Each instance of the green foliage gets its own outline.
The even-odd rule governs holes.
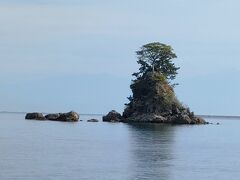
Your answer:
[[[137,77],[134,79],[130,87],[132,91],[133,95],[128,98],[129,103],[125,104],[126,105],[125,109],[123,113],[123,117],[129,122],[133,121],[138,122],[158,122],[184,124],[204,124],[205,122],[203,119],[195,117],[193,112],[191,112],[189,108],[184,107],[178,100],[174,92],[174,86],[178,84],[171,84],[170,80],[174,80],[177,74],[178,67],[175,66],[172,60],[177,57],[170,46],[156,42],[143,45],[140,50],[136,52],[138,59],[138,64],[140,65],[139,72],[132,74]]]
[[[138,78],[140,78],[145,75],[149,72],[157,72],[163,74],[167,79],[171,80],[175,79],[176,75],[177,75],[177,71],[180,67],[176,67],[172,60],[177,57],[173,50],[171,46],[163,44],[158,42],[153,42],[155,43],[150,43],[142,46],[140,50],[136,52],[138,60],[137,63],[140,65],[139,72],[132,74]]]

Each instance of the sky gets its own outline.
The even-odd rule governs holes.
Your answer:
[[[224,115],[240,115],[239,101],[240,97],[240,86],[239,82],[240,70],[240,21],[238,21],[240,4],[239,0],[204,0],[200,1],[186,0],[125,0],[119,1],[111,0],[91,0],[85,1],[77,0],[0,0],[0,111],[18,111],[29,112],[33,111],[46,112],[63,112],[73,110],[83,113],[97,113],[104,114],[113,109],[122,112],[124,108],[124,103],[128,102],[127,97],[132,94],[129,87],[132,78],[131,74],[138,70],[135,52],[143,45],[150,42],[159,42],[171,45],[178,57],[174,62],[181,67],[176,82],[180,83],[175,90],[179,100],[197,114]]]

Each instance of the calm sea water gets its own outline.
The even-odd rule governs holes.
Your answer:
[[[87,119],[94,118],[102,119],[100,116],[80,116],[84,121],[76,123],[71,123],[44,121],[38,121],[24,120],[24,114],[0,114],[0,180],[78,180],[82,179],[93,180],[136,180],[140,179],[163,180],[201,180],[205,179],[228,180],[240,178],[240,120],[222,119],[207,119],[211,122],[220,122],[220,125],[180,126],[171,126],[155,124],[137,124],[133,125],[120,123],[94,123],[86,122]]]

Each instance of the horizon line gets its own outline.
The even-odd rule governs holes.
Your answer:
[[[204,114],[199,114],[195,116],[199,116],[205,118],[240,118],[240,115],[212,115],[208,114],[210,115]],[[29,112],[13,111],[0,111],[0,113],[9,113],[22,114],[26,114]],[[77,112],[81,115],[95,115],[104,116],[104,114],[102,113],[81,113]],[[44,114],[51,114],[48,112],[41,112]]]
[[[0,113],[9,113],[22,114],[26,114],[30,112],[26,112],[22,111],[23,112],[19,111],[0,111]],[[81,113],[77,112],[78,114],[83,115],[103,115],[105,114],[97,113]],[[40,113],[46,114],[50,114],[52,113],[46,112],[41,112]]]

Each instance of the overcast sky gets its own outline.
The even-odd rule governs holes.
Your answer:
[[[72,110],[84,113],[105,113],[112,109],[122,111],[127,101],[126,97],[131,94],[129,87],[131,80],[131,74],[137,70],[135,51],[142,45],[150,42],[157,41],[171,45],[178,56],[175,63],[181,67],[177,80],[180,84],[176,89],[176,94],[180,100],[198,114],[211,114],[240,115],[239,101],[240,97],[240,86],[239,82],[240,72],[240,22],[238,18],[240,14],[240,2],[236,0],[204,0],[200,1],[186,0],[124,0],[120,1],[108,0],[90,0],[86,1],[74,0],[0,0],[0,110],[17,111],[33,111],[58,112]]]

